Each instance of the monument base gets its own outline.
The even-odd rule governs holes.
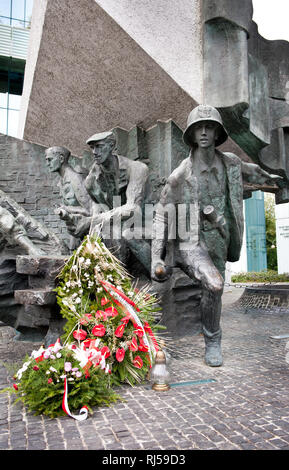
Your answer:
[[[241,297],[237,302],[238,307],[240,307],[247,313],[257,313],[259,312],[272,314],[279,313],[289,314],[289,284],[283,285],[278,285],[269,284],[271,285],[252,286],[246,287]]]

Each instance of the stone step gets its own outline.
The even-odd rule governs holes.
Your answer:
[[[63,256],[52,256],[34,257],[26,255],[22,255],[16,257],[16,271],[21,274],[24,274],[47,277],[56,277],[64,266],[67,257]]]
[[[56,302],[56,293],[51,289],[39,289],[35,290],[31,289],[25,290],[17,290],[14,292],[14,296],[17,303],[24,305],[54,305]]]

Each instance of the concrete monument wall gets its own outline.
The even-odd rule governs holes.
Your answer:
[[[60,220],[59,216],[54,214],[54,208],[60,204],[60,200],[59,189],[57,185],[58,180],[56,176],[49,174],[45,162],[45,147],[4,135],[0,134],[0,165],[1,169],[0,190],[4,191],[6,195],[11,197],[17,203],[32,217],[52,230],[58,238],[63,240],[65,243],[69,243],[69,236],[64,222]]]
[[[47,146],[54,145],[65,145],[75,154],[81,155],[87,138],[97,131],[107,130],[119,126],[128,129],[136,125],[147,128],[154,124],[159,119],[173,119],[180,127],[184,127],[187,115],[196,103],[192,97],[188,95],[127,32],[93,0],[79,0],[62,1],[40,0],[35,2],[33,15],[38,20],[32,23],[30,47],[26,67],[27,75],[25,79],[23,94],[24,103],[20,116],[20,136],[27,140]]]
[[[170,2],[159,0],[153,2],[85,0],[38,0],[34,5],[29,51],[26,66],[22,106],[20,114],[19,137],[48,147],[52,145],[63,145],[69,148],[73,154],[82,156],[86,148],[85,141],[92,134],[118,127],[128,130],[136,126],[147,130],[159,120],[163,121],[172,120],[184,131],[189,112],[203,100],[203,73],[201,0],[181,0]],[[231,139],[223,149],[237,153],[243,159],[249,158]]]
[[[203,96],[202,25],[202,19],[201,0],[176,0],[172,1],[162,0],[141,0],[96,0],[96,3],[104,9],[134,40],[179,86],[198,102],[202,102]]]

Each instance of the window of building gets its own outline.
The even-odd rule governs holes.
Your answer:
[[[20,107],[24,76],[25,64],[24,60],[17,59],[10,57],[0,57],[0,133],[6,134],[17,137],[18,119]]]
[[[7,134],[17,138],[18,122],[23,85],[25,65],[25,56],[21,59],[9,56],[14,54],[16,48],[10,51],[3,50],[0,56],[0,133]],[[8,30],[10,26],[11,31],[18,31],[18,28],[23,29],[30,29],[31,19],[32,14],[33,0],[0,0],[0,28],[3,24],[4,38],[8,27]],[[21,57],[18,50],[15,56]]]
[[[1,0],[0,5],[0,24],[5,24],[16,27],[25,28],[30,28],[33,3],[33,0]]]

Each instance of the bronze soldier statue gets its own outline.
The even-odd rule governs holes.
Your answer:
[[[191,148],[190,155],[170,175],[162,192],[156,211],[154,226],[155,235],[152,244],[152,256],[151,277],[158,282],[168,279],[170,265],[181,268],[189,277],[199,280],[202,286],[202,296],[200,305],[202,326],[205,342],[205,361],[210,366],[222,366],[220,317],[221,313],[221,300],[224,284],[226,261],[234,262],[239,259],[243,236],[243,181],[271,184],[275,179],[257,165],[243,162],[234,154],[221,152],[216,148],[225,142],[228,137],[219,112],[211,106],[200,105],[190,113],[186,129],[183,136],[185,143]],[[171,221],[169,216],[173,206],[177,211],[177,227],[175,240],[170,240]],[[184,206],[190,207],[190,216],[180,214]],[[173,258],[168,259],[171,243],[173,243]]]
[[[148,167],[142,162],[132,160],[117,153],[117,144],[114,132],[109,131],[95,134],[86,141],[92,150],[94,161],[85,180],[85,187],[93,202],[91,217],[84,218],[80,221],[77,230],[80,234],[86,231],[89,226],[90,233],[97,233],[101,236],[108,247],[116,251],[116,256],[126,265],[131,251],[149,274],[150,272],[150,246],[143,241],[130,237],[130,231],[125,227],[132,217],[141,230],[144,199],[148,175]]]
[[[55,210],[55,212],[66,224],[69,233],[76,238],[81,238],[89,231],[78,233],[77,227],[82,220],[91,215],[91,207],[92,203],[90,197],[84,187],[84,182],[86,174],[82,172],[78,172],[71,166],[70,161],[71,153],[67,148],[60,146],[53,146],[45,150],[45,159],[47,167],[51,173],[58,173],[60,177],[60,180],[58,184],[63,204]]]

